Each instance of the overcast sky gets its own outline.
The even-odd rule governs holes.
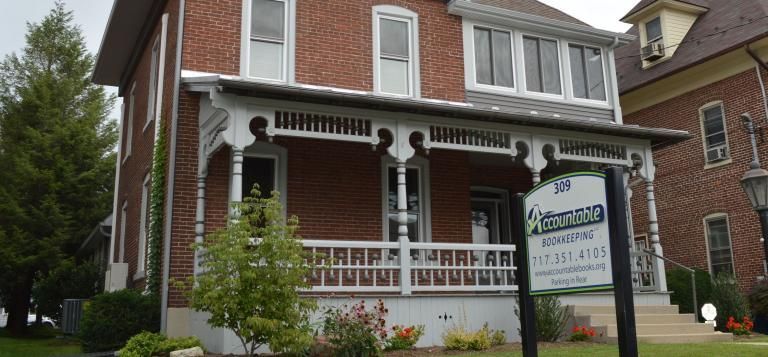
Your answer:
[[[2,7],[0,14],[0,31],[3,35],[0,44],[0,58],[13,52],[19,52],[25,45],[26,22],[39,22],[49,11],[55,0],[0,0]],[[626,31],[630,26],[618,21],[638,0],[540,0],[543,2],[566,12],[595,27],[620,32]],[[108,19],[112,4],[112,0],[67,0],[66,5],[67,9],[73,10],[76,23],[80,25],[84,33],[88,49],[95,55],[98,51],[104,29]]]

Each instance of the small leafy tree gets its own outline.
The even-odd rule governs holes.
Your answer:
[[[557,296],[537,296],[534,300],[534,313],[536,328],[537,341],[544,342],[557,342],[563,335],[564,329],[570,316],[568,312],[567,306],[564,307]],[[514,312],[515,316],[520,320],[520,313],[519,308],[515,306]],[[522,333],[519,327],[517,332]],[[518,306],[520,303],[518,299]]]
[[[717,329],[723,331],[727,331],[727,323],[730,316],[740,321],[744,316],[749,316],[750,310],[746,299],[740,291],[738,283],[736,279],[732,274],[724,273],[718,273],[712,282],[712,290],[710,298],[711,302],[717,309],[717,318],[716,316]]]
[[[267,344],[273,352],[302,352],[310,346],[313,338],[308,316],[318,307],[315,300],[300,297],[299,290],[311,287],[305,279],[313,268],[312,259],[304,250],[300,237],[296,235],[299,220],[295,217],[285,220],[277,191],[272,193],[272,197],[262,198],[257,186],[243,204],[233,204],[233,211],[237,213],[237,217],[230,217],[228,226],[209,235],[204,243],[196,245],[196,249],[202,249],[201,263],[202,273],[187,283],[195,286],[187,291],[193,310],[210,313],[209,324],[214,327],[230,329],[238,337],[247,355],[252,357],[258,348]]]

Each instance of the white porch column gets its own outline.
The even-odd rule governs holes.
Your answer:
[[[243,192],[243,184],[242,180],[243,168],[243,149],[238,147],[233,146],[232,149],[233,156],[232,161],[233,161],[232,174],[232,186],[230,192],[230,203],[238,203],[242,202]]]
[[[653,251],[658,255],[663,256],[663,250],[660,243],[658,222],[656,208],[653,180],[646,180],[646,193],[648,217],[649,226],[648,231]],[[654,257],[654,277],[657,286],[660,291],[667,291],[667,285],[666,281],[664,260],[659,258]]]
[[[406,177],[407,170],[405,161],[397,160],[397,198],[398,220],[398,240],[400,244],[400,279],[401,293],[404,295],[411,295],[410,264],[410,254],[408,232],[407,194]]]
[[[206,184],[206,176],[203,174],[199,174],[197,180],[197,195],[196,218],[195,230],[196,236],[194,241],[198,244],[203,243],[205,232],[205,206]],[[201,250],[196,248],[194,259],[194,272],[196,276],[199,271],[200,262],[199,262]]]
[[[541,181],[540,171],[535,169],[531,169],[532,178],[532,182],[534,187],[538,185]]]

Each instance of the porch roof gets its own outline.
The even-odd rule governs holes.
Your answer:
[[[517,112],[476,108],[472,104],[468,103],[416,98],[384,97],[370,92],[299,84],[269,83],[250,80],[239,77],[186,71],[182,72],[182,82],[186,90],[197,92],[207,92],[215,90],[246,96],[294,101],[387,111],[496,122],[500,123],[559,129],[649,140],[656,145],[661,144],[665,145],[675,143],[690,138],[690,134],[686,131],[661,128],[649,128],[636,125],[621,125],[610,122],[584,119],[585,120],[536,115],[522,111]]]

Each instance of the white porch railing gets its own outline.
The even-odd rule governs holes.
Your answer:
[[[653,256],[646,252],[642,251],[630,250],[630,256],[631,272],[634,291],[657,291],[658,289],[655,279],[655,268]]]
[[[366,292],[387,292],[408,295],[414,292],[468,292],[491,291],[517,291],[513,272],[517,269],[513,263],[514,245],[498,245],[431,243],[355,241],[303,240],[304,246],[318,257],[315,263],[326,268],[316,268],[309,279],[313,292],[361,293]],[[411,252],[407,257],[403,258],[399,252]]]

